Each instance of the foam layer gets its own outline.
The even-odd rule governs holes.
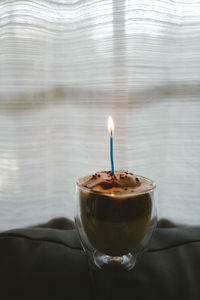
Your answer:
[[[147,180],[144,178],[140,178],[140,179],[134,174],[130,172],[127,171],[117,170],[112,176],[111,171],[101,171],[96,173],[88,178],[84,181],[82,183],[83,186],[86,187],[92,191],[110,194],[116,193],[117,194],[123,194],[136,192],[140,193],[149,190],[153,187],[153,183],[151,181]]]

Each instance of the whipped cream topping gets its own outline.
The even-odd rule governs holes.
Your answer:
[[[83,186],[93,191],[105,193],[123,193],[140,192],[151,189],[153,186],[152,182],[144,178],[139,178],[134,174],[130,172],[121,170],[116,170],[114,174],[111,173],[111,171],[100,171],[89,177],[83,182],[82,183]]]

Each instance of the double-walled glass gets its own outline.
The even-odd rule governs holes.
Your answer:
[[[90,176],[79,179],[76,185],[76,207],[75,222],[79,235],[80,241],[89,260],[92,264],[104,270],[131,270],[140,256],[148,249],[154,229],[157,223],[157,197],[156,184],[151,180],[140,176],[136,176],[140,179],[148,180],[152,185],[151,189],[136,193],[137,192],[115,194],[109,194],[92,191],[84,186],[84,182],[90,178]]]

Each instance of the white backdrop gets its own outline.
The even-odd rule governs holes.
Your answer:
[[[115,166],[152,178],[157,182],[159,193],[159,218],[168,218],[178,223],[189,224],[200,224],[199,186],[200,174],[200,99],[200,1],[163,1],[119,0],[38,1],[1,1],[0,6],[0,230],[36,224],[60,216],[73,217],[75,180],[79,177],[101,170],[110,168],[109,155],[109,138],[106,125],[107,115],[112,115],[115,122],[114,149]]]

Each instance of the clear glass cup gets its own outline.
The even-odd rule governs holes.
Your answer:
[[[153,184],[152,188],[139,193],[134,192],[126,194],[109,194],[92,191],[84,186],[84,182],[91,177],[87,176],[78,180],[76,184],[76,205],[75,222],[76,226],[82,246],[89,260],[92,265],[104,270],[130,270],[135,266],[136,262],[148,248],[155,228],[157,223],[157,193],[156,184],[151,180],[141,176],[136,176],[140,179],[145,179],[149,181]]]

